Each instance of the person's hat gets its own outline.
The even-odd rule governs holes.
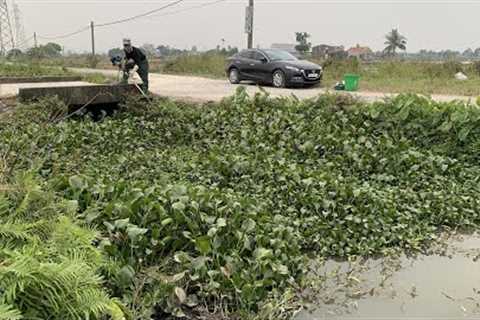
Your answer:
[[[123,39],[123,45],[131,45],[131,40],[129,39]]]

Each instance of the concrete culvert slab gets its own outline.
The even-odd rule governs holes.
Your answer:
[[[139,95],[140,93],[134,85],[93,85],[91,86],[74,86],[54,87],[20,88],[18,98],[22,101],[34,101],[49,96],[56,96],[67,105],[72,106],[79,106],[90,105],[88,106],[111,104],[118,104],[126,100],[126,96]]]

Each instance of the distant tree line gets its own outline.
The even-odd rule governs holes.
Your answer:
[[[145,44],[139,47],[147,56],[151,58],[158,57],[171,57],[184,55],[191,54],[196,54],[200,53],[195,45],[190,49],[180,49],[167,45],[160,45],[155,47],[153,44]],[[218,46],[214,49],[203,52],[208,54],[215,53],[225,55],[232,55],[238,53],[238,48],[229,46],[225,47]],[[113,48],[108,51],[108,56],[124,56],[124,51],[120,48]]]
[[[421,50],[415,55],[421,58],[436,59],[440,60],[460,58],[471,59],[476,59],[480,58],[480,48],[474,49],[469,48],[464,51],[446,50],[435,51],[431,50],[424,50],[426,49]]]
[[[60,57],[62,54],[62,48],[59,44],[55,43],[47,43],[47,44],[34,47],[29,49],[24,52],[19,49],[14,49],[10,50],[7,54],[7,58],[11,59],[18,58],[26,56],[32,58],[51,58]]]
[[[17,49],[10,50],[7,54],[7,59],[30,58],[52,58],[61,57],[63,53],[63,49],[61,45],[52,42],[44,45],[38,45],[40,46],[30,48],[24,51]],[[161,45],[157,46],[148,43],[139,47],[145,54],[151,58],[154,57],[169,57],[190,54],[196,54],[200,53],[195,45],[190,49],[180,49],[166,45]],[[209,50],[203,53],[213,53],[225,55],[232,55],[239,52],[238,48],[230,46],[224,47],[218,46],[214,49]],[[108,56],[124,55],[124,50],[121,48],[113,48],[108,51]]]
[[[373,53],[373,57],[380,59],[390,56],[396,56],[403,59],[422,60],[480,60],[480,47],[475,49],[469,48],[463,51],[452,50],[450,49],[436,51],[423,49],[414,53],[405,52],[406,46],[406,38],[394,29],[386,35],[386,48],[382,51]],[[219,54],[227,56],[234,55],[240,51],[237,47],[219,45],[213,49],[201,52],[194,46],[190,49],[180,49],[167,45],[155,45],[147,43],[139,47],[151,58],[173,57],[177,56],[202,53],[207,54]],[[46,44],[30,48],[25,51],[18,49],[12,49],[7,54],[7,58],[11,59],[24,58],[54,58],[62,56],[63,52],[62,46],[56,43],[51,42]],[[311,51],[312,44],[308,41],[311,35],[306,32],[298,32],[295,34],[297,42],[296,50],[302,53],[307,53]],[[108,51],[108,56],[113,56],[118,55],[122,56],[124,52],[122,48],[113,48]],[[395,52],[399,48],[402,52]]]

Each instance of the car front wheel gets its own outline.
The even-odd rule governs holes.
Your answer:
[[[231,68],[229,72],[229,80],[231,84],[239,84],[240,82],[240,77],[238,69],[234,68]]]
[[[286,85],[286,78],[284,72],[280,70],[278,70],[273,73],[273,86],[277,88],[284,88]]]

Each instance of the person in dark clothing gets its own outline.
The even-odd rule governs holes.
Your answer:
[[[130,39],[124,39],[123,43],[124,47],[126,64],[127,69],[132,70],[136,64],[138,68],[137,72],[143,82],[142,86],[142,90],[146,93],[148,93],[149,85],[149,64],[146,56],[139,48],[132,46]]]

